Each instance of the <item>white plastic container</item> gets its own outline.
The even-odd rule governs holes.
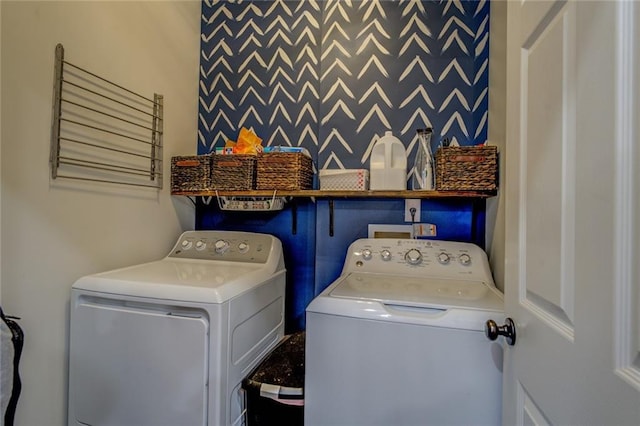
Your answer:
[[[319,171],[320,190],[369,190],[369,171],[365,169],[346,169],[332,170],[324,169]]]
[[[378,140],[373,148],[370,160],[370,190],[405,190],[407,186],[406,174],[407,164],[406,151],[404,146],[400,140],[392,135],[392,131],[387,131],[383,137]]]

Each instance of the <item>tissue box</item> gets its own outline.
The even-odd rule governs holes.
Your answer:
[[[319,171],[320,187],[321,190],[360,190],[364,191],[369,189],[369,171],[365,169],[348,169],[328,170],[327,169]]]

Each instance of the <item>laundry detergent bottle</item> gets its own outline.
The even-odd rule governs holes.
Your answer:
[[[407,187],[407,180],[406,176],[407,162],[405,147],[399,139],[393,136],[391,131],[387,131],[384,136],[379,139],[374,146],[372,152],[370,159],[370,190],[405,190]]]
[[[435,190],[435,172],[433,156],[431,148],[432,130],[430,127],[425,129],[418,129],[417,132],[418,140],[411,186],[412,190]]]

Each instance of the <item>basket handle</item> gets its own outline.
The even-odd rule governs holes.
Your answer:
[[[482,162],[486,160],[486,156],[478,155],[456,155],[449,158],[449,161],[456,162]]]
[[[180,160],[175,163],[176,166],[181,167],[193,167],[198,166],[200,165],[200,161],[196,160]]]

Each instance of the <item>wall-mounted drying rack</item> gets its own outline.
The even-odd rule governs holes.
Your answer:
[[[155,93],[152,99],[139,94],[64,60],[64,47],[59,43],[55,50],[55,59],[53,97],[53,110],[50,159],[52,179],[62,178],[156,188],[161,189],[163,179],[162,166],[163,96]]]

